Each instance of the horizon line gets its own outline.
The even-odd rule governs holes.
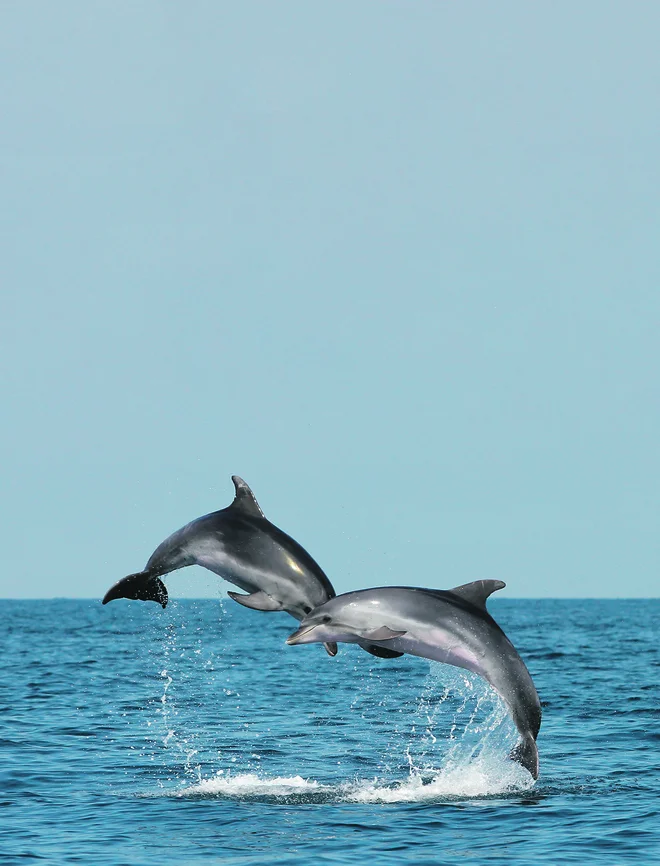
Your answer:
[[[570,600],[574,601],[585,600],[650,600],[660,600],[660,596],[526,596],[505,596],[489,597],[489,603],[493,601],[514,600]],[[61,596],[37,597],[0,596],[0,601],[96,601],[101,602],[101,598],[97,596]],[[227,596],[187,596],[176,598],[170,597],[169,602],[196,601],[214,601],[223,602],[231,599]]]

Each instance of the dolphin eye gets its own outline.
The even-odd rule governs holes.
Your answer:
[[[328,615],[324,615],[321,620],[322,623],[327,623],[331,622],[332,617]]]

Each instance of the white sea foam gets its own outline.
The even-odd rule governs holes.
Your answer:
[[[401,720],[394,718],[379,754],[374,754],[373,776],[368,779],[351,777],[338,780],[330,766],[331,778],[321,781],[294,772],[303,769],[299,762],[289,762],[291,775],[269,775],[265,767],[256,769],[253,761],[222,769],[205,778],[195,738],[178,734],[172,725],[177,719],[177,708],[169,689],[173,682],[166,666],[161,672],[164,682],[163,694],[158,710],[163,731],[162,746],[180,752],[188,785],[173,790],[164,783],[160,795],[177,797],[264,800],[316,803],[332,802],[375,803],[427,802],[498,796],[528,791],[535,785],[530,775],[520,766],[507,758],[519,736],[502,699],[487,683],[466,671],[430,662],[428,674],[420,695],[413,704],[408,704]],[[374,675],[357,694],[350,709],[362,718],[379,718],[392,711],[378,676]],[[257,745],[250,744],[252,759],[260,759]],[[392,704],[400,700],[398,694],[390,695]],[[319,773],[318,763],[312,772]]]
[[[442,770],[436,775],[429,779],[413,772],[408,778],[393,784],[385,784],[377,780],[371,783],[362,783],[346,792],[345,799],[354,802],[373,803],[420,802],[492,796],[522,792],[533,787],[534,782],[529,774],[521,767],[509,761],[503,762],[498,766],[478,759],[469,765]]]
[[[261,777],[253,773],[232,775],[220,773],[211,778],[203,780],[196,784],[174,792],[174,796],[187,797],[193,796],[202,797],[246,798],[263,796],[278,797],[283,798],[322,791],[332,791],[331,787],[322,785],[314,780],[307,780],[300,776],[278,777]]]
[[[510,761],[477,760],[465,766],[457,766],[440,771],[431,777],[413,773],[400,781],[394,782],[376,779],[371,780],[347,781],[332,785],[324,784],[314,779],[306,779],[299,775],[282,777],[261,776],[253,773],[232,775],[222,773],[193,785],[170,793],[179,797],[211,797],[244,799],[263,798],[368,803],[422,802],[492,796],[524,792],[532,788],[535,783],[524,769]]]

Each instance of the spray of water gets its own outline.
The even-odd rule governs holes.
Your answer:
[[[241,761],[242,772],[231,772],[235,757],[216,756],[226,766],[204,779],[192,735],[182,736],[176,731],[176,689],[167,667],[162,669],[163,691],[159,712],[163,747],[176,750],[182,762],[187,784],[174,790],[165,786],[163,793],[175,796],[290,800],[306,802],[336,801],[374,803],[436,801],[450,799],[494,796],[528,790],[535,784],[524,768],[506,758],[518,737],[503,702],[489,685],[476,676],[452,667],[429,662],[429,670],[420,693],[412,705],[406,704],[396,708],[398,721],[384,740],[383,752],[374,778],[345,780],[328,784],[298,775],[268,775],[259,763],[252,762],[258,772],[244,772],[245,762]],[[397,699],[397,691],[385,690],[376,669],[370,669],[350,708],[363,722],[375,719],[382,725],[383,717]],[[171,654],[178,651],[174,635],[167,650]],[[225,687],[225,696],[238,701],[238,694]],[[257,751],[251,756],[258,762],[262,757]]]
[[[255,680],[246,674],[246,664],[238,665],[229,645],[221,642],[233,613],[219,605],[213,641],[209,641],[205,620],[171,602],[164,638],[162,629],[151,645],[145,664],[159,684],[156,694],[133,717],[133,735],[141,745],[132,753],[141,759],[141,771],[156,780],[162,794],[191,797],[282,798],[308,801],[403,802],[500,795],[528,790],[534,783],[527,771],[507,758],[518,737],[503,701],[483,679],[459,669],[429,661],[422,685],[411,688],[411,668],[385,666],[362,655],[356,655],[351,683],[356,684],[341,716],[341,726],[336,732],[339,742],[358,744],[368,737],[369,748],[359,761],[317,759],[317,765],[310,775],[310,760],[286,745],[288,736],[300,737],[299,724],[281,713],[271,729],[272,710],[248,692]],[[327,718],[312,719],[304,736],[317,738],[316,722]],[[414,661],[416,677],[423,671],[421,660]],[[225,712],[219,724],[216,711]],[[283,734],[282,722],[291,724]]]
[[[347,793],[347,799],[362,802],[386,802],[417,801],[499,795],[527,790],[535,784],[530,775],[507,757],[518,736],[503,701],[486,682],[474,675],[459,669],[431,662],[419,701],[405,723],[390,740],[383,766],[390,769],[403,754],[407,767],[407,776],[387,783],[378,778],[369,783],[363,782]]]
[[[143,725],[142,746],[138,754],[141,759],[162,767],[163,761],[169,768],[169,774],[156,780],[161,788],[180,781],[182,770],[185,779],[198,784],[202,782],[202,766],[199,760],[200,750],[200,732],[189,724],[191,684],[199,692],[200,681],[206,692],[215,690],[217,676],[215,655],[204,640],[202,627],[190,626],[175,601],[170,604],[164,638],[150,648],[150,665],[162,683],[162,690],[159,696],[150,700],[147,711],[139,722]],[[202,709],[201,698],[193,709]],[[219,607],[220,619],[223,610]]]

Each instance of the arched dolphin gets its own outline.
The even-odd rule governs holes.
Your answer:
[[[485,602],[491,593],[506,586],[502,581],[481,580],[446,591],[405,587],[387,587],[346,593],[329,600],[303,619],[300,628],[287,639],[289,645],[329,641],[336,642],[368,641],[380,646],[467,669],[486,679],[506,703],[522,739],[510,755],[537,779],[539,766],[536,739],[541,721],[541,709],[538,695],[528,670],[514,647],[486,609]]]
[[[335,596],[334,588],[322,569],[301,545],[266,519],[250,487],[239,476],[231,476],[236,492],[234,500],[227,508],[198,518],[175,532],[159,545],[149,559],[144,571],[127,576],[112,586],[103,599],[103,605],[117,598],[124,598],[155,601],[166,607],[168,599],[167,589],[160,578],[168,573],[193,564],[207,568],[245,591],[248,595],[229,592],[230,597],[244,606],[263,611],[286,611],[299,621],[314,608]],[[399,655],[386,649],[364,646],[372,654],[387,657]],[[330,655],[336,655],[337,645],[327,641],[324,646]]]

